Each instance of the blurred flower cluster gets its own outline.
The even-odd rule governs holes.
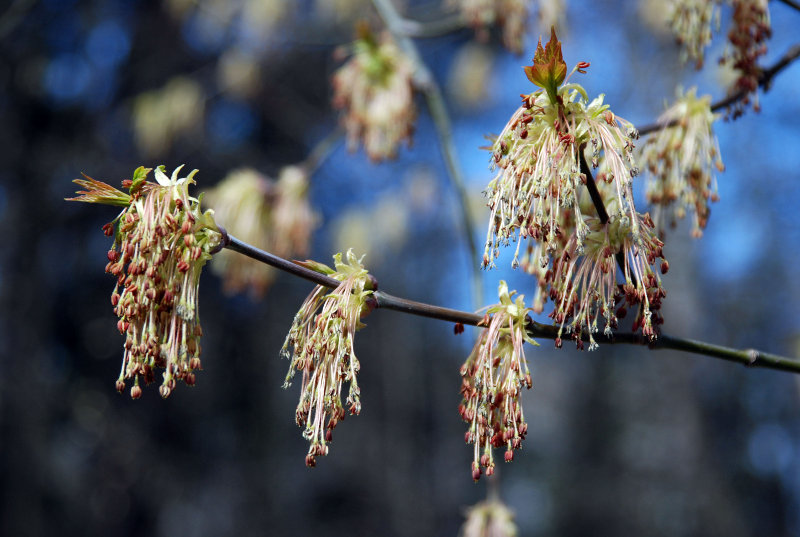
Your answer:
[[[580,348],[587,336],[592,350],[597,346],[592,335],[598,331],[598,318],[605,318],[605,334],[617,326],[616,306],[624,298],[628,306],[641,305],[635,324],[648,337],[655,337],[654,325],[662,322],[659,316],[652,317],[665,294],[652,264],[662,258],[662,271],[669,267],[663,259],[661,241],[654,235],[651,217],[638,213],[633,203],[632,180],[639,172],[633,153],[637,132],[633,125],[615,115],[603,101],[602,95],[590,101],[583,87],[568,82],[567,69],[554,30],[545,48],[539,42],[532,66],[524,67],[529,80],[543,89],[522,97],[523,102],[492,145],[492,166],[500,169],[486,190],[491,212],[483,263],[484,267],[492,267],[501,247],[517,242],[512,266],[520,266],[520,246],[528,238],[529,246],[522,258],[522,266],[537,278],[539,283],[533,306],[534,311],[541,312],[548,295],[555,303],[551,315],[562,331],[565,325]],[[621,268],[625,283],[618,286],[616,264]],[[596,197],[589,204],[585,195],[592,186]],[[572,71],[584,72],[589,65],[582,61]],[[588,161],[598,170],[596,181],[591,176]],[[599,214],[597,204],[602,204],[604,215]]]
[[[450,4],[457,6],[463,18],[476,32],[479,41],[488,41],[490,27],[498,26],[502,34],[503,45],[510,51],[517,54],[522,53],[530,15],[537,8],[538,27],[545,30],[562,25],[565,11],[564,0],[450,0]]]
[[[359,320],[375,306],[370,300],[376,286],[374,280],[350,249],[343,261],[341,253],[334,255],[334,269],[323,264],[308,261],[304,265],[341,282],[334,290],[318,285],[306,299],[295,317],[281,352],[291,363],[284,385],[288,389],[297,371],[302,372],[301,396],[296,412],[296,422],[303,430],[303,435],[310,443],[305,465],[312,467],[316,465],[316,457],[327,455],[333,429],[347,415],[341,400],[342,383],[349,382],[349,391],[345,403],[350,414],[359,414],[361,410],[360,391],[356,378],[360,365],[354,351],[353,342],[355,332],[364,326]]]
[[[461,392],[463,400],[459,408],[460,415],[469,426],[465,436],[465,441],[474,445],[474,457],[472,465],[472,478],[478,480],[483,470],[490,476],[494,471],[493,448],[507,448],[503,460],[510,462],[526,435],[527,428],[520,399],[522,388],[531,388],[532,381],[523,350],[523,342],[539,345],[526,334],[527,315],[530,310],[524,306],[523,296],[513,297],[515,292],[509,292],[506,282],[501,280],[499,287],[499,303],[489,307],[482,323],[485,327],[461,370],[462,381]]]
[[[359,28],[359,38],[349,47],[350,58],[333,75],[333,106],[342,110],[341,120],[347,135],[348,147],[352,152],[362,143],[370,159],[377,161],[394,158],[401,142],[405,141],[410,144],[414,121],[417,114],[413,96],[413,82],[414,64],[399,48],[387,32],[378,37],[362,24]],[[344,56],[348,51],[340,49],[339,53]]]
[[[728,33],[729,46],[727,46],[720,63],[728,65],[736,71],[738,76],[734,84],[730,89],[730,93],[746,92],[747,96],[739,101],[734,105],[732,114],[734,118],[740,116],[747,105],[752,103],[755,111],[759,110],[757,91],[761,69],[758,65],[758,59],[767,53],[766,41],[771,35],[771,27],[767,0],[731,0],[733,9],[732,26]]]
[[[277,181],[272,180],[249,168],[236,170],[227,175],[216,187],[208,192],[205,199],[214,208],[216,220],[233,234],[245,242],[285,258],[307,255],[312,233],[320,219],[308,203],[308,174],[305,168],[298,166],[286,166],[279,173]],[[256,296],[262,296],[276,276],[275,270],[253,259],[227,251],[221,251],[214,259],[211,265],[212,270],[223,278],[226,291],[233,294],[248,289]]]
[[[759,58],[767,53],[766,41],[771,37],[771,25],[767,0],[727,0],[732,12],[731,23],[727,36],[728,41],[719,63],[727,66],[735,72],[736,80],[729,89],[729,95],[744,93],[744,98],[738,99],[731,106],[730,112],[734,118],[740,116],[748,105],[752,103],[755,110],[759,110],[757,91],[761,69],[758,64]],[[681,59],[694,61],[697,69],[702,68],[704,61],[704,50],[711,42],[712,26],[718,31],[720,24],[720,6],[724,0],[672,0],[669,4],[669,25],[681,48]]]
[[[179,178],[180,167],[174,170],[171,178],[166,176],[162,166],[155,169],[156,184],[146,180],[152,169],[140,167],[134,173],[133,180],[123,181],[129,195],[91,178],[74,181],[86,189],[72,200],[123,206],[122,211],[113,222],[103,227],[106,235],[115,239],[109,253],[106,271],[118,279],[110,300],[119,319],[117,327],[125,337],[123,364],[116,386],[119,391],[124,390],[126,379],[133,379],[132,398],[141,397],[140,379],[147,383],[154,381],[156,369],[164,369],[160,392],[163,397],[169,396],[179,379],[192,386],[195,382],[195,371],[201,368],[200,358],[202,330],[200,326],[197,300],[200,274],[203,267],[221,240],[211,211],[201,212],[199,200],[188,195],[188,186],[194,183],[195,170],[186,177]]]
[[[517,528],[514,522],[514,516],[511,510],[499,500],[489,499],[472,506],[467,510],[466,519],[461,529],[460,537],[515,537],[517,533]]]
[[[457,4],[463,17],[468,24],[475,29],[478,39],[482,41],[488,40],[489,28],[496,25],[501,29],[503,44],[509,50],[517,54],[521,54],[523,49],[523,42],[526,30],[530,4],[529,0],[452,0],[451,3]]]
[[[164,87],[147,91],[138,95],[133,102],[132,116],[135,139],[139,149],[144,155],[151,156],[160,155],[171,147],[175,139],[198,128],[202,125],[205,95],[201,85],[193,79],[179,76],[170,80]]]
[[[712,24],[718,31],[720,22],[720,0],[672,0],[669,4],[669,25],[678,43],[681,47],[681,57],[682,61],[692,60],[697,70],[703,67],[705,48],[710,44],[712,36]]]
[[[679,88],[676,102],[665,111],[657,121],[666,126],[649,139],[643,147],[642,155],[648,174],[646,195],[648,202],[654,205],[656,229],[663,235],[665,214],[672,207],[670,225],[674,227],[677,219],[683,218],[688,210],[693,214],[692,236],[701,237],[710,213],[709,202],[718,200],[715,171],[725,171],[717,139],[713,131],[713,124],[719,117],[710,110],[711,96],[697,97],[695,87],[684,93]]]

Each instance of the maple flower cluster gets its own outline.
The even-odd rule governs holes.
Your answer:
[[[465,436],[465,441],[474,445],[474,459],[472,465],[472,478],[478,480],[483,470],[490,476],[494,471],[493,448],[507,447],[503,460],[510,462],[526,435],[527,429],[520,398],[522,388],[531,388],[532,381],[523,350],[524,341],[537,345],[526,333],[526,319],[529,309],[525,307],[523,296],[513,297],[516,292],[509,292],[506,282],[501,281],[499,287],[499,303],[489,307],[482,324],[486,326],[482,331],[472,351],[460,371],[462,378],[461,392],[463,400],[459,408],[460,415],[469,426]]]
[[[451,0],[451,4],[457,4],[464,20],[475,30],[479,41],[486,41],[488,37],[488,28],[496,24],[501,29],[503,44],[508,50],[517,54],[521,54],[526,30],[530,0]]]
[[[669,25],[678,43],[681,47],[681,61],[693,60],[696,69],[701,69],[704,63],[704,50],[710,44],[712,36],[712,24],[718,31],[720,22],[720,13],[719,0],[672,0],[670,4]]]
[[[388,34],[384,33],[379,39],[365,29],[361,29],[359,38],[352,46],[352,55],[346,63],[335,72],[332,79],[333,91],[333,106],[343,110],[341,120],[346,132],[348,147],[353,152],[362,142],[369,158],[376,161],[394,158],[401,142],[405,140],[410,144],[416,110],[413,99],[413,82],[414,64],[400,49]]]
[[[751,94],[753,99],[753,107],[756,112],[760,110],[757,93],[761,69],[758,65],[758,59],[767,52],[766,40],[771,36],[771,25],[767,0],[731,0],[733,11],[733,24],[728,34],[729,45],[719,63],[728,64],[738,72],[738,77],[731,89],[730,94],[742,91],[747,93],[746,97],[738,101],[734,106],[732,114],[735,119],[742,114],[745,106],[751,103]]]
[[[575,235],[571,236],[566,246],[554,263],[553,269],[546,274],[545,281],[550,287],[550,296],[555,306],[550,316],[560,326],[556,346],[561,346],[561,336],[565,326],[579,348],[583,349],[583,337],[589,338],[589,350],[597,349],[597,344],[593,335],[599,331],[598,320],[604,318],[604,335],[610,337],[618,325],[618,319],[626,317],[629,306],[640,305],[639,312],[633,324],[634,331],[641,328],[643,335],[651,339],[655,339],[657,326],[663,323],[659,310],[666,293],[662,287],[659,273],[651,267],[660,259],[660,273],[666,273],[669,266],[662,253],[663,244],[653,232],[654,225],[648,214],[642,215],[637,214],[638,239],[631,232],[631,224],[624,219],[613,216],[604,224],[596,217],[587,218],[586,223],[590,230],[586,238],[583,254],[577,254],[577,240]],[[617,285],[617,255],[623,260],[621,269],[625,280],[625,285]]]
[[[710,213],[709,202],[718,200],[715,171],[725,171],[717,139],[713,131],[713,124],[719,117],[710,110],[711,96],[696,97],[696,87],[684,93],[679,90],[677,102],[663,113],[658,122],[666,126],[649,139],[643,148],[642,156],[646,164],[648,178],[646,191],[647,199],[655,207],[654,218],[657,230],[662,232],[664,228],[664,213],[673,206],[670,225],[674,227],[677,219],[683,218],[689,210],[693,215],[692,236],[701,237]]]
[[[486,190],[491,213],[483,262],[483,267],[492,267],[501,247],[517,242],[512,266],[521,266],[539,279],[532,310],[540,313],[548,296],[554,303],[553,318],[562,331],[566,326],[579,347],[583,347],[583,338],[588,337],[591,350],[597,346],[592,335],[598,331],[598,319],[605,318],[605,334],[618,325],[615,305],[624,298],[627,305],[641,305],[635,324],[649,337],[655,338],[654,324],[661,323],[661,317],[653,315],[665,293],[653,265],[661,258],[663,270],[668,267],[662,253],[663,244],[653,233],[653,223],[649,216],[638,213],[633,204],[632,179],[639,174],[633,152],[638,133],[632,124],[614,114],[600,96],[590,101],[582,86],[568,83],[560,45],[553,30],[546,48],[539,42],[532,66],[524,67],[528,79],[542,89],[522,97],[523,102],[492,146],[492,166],[500,169]],[[589,186],[593,186],[607,213],[600,220],[596,207],[585,195]],[[616,282],[618,264],[626,281],[621,286]],[[596,184],[592,178],[587,160],[598,170]],[[520,247],[525,238],[529,244],[520,261]],[[589,65],[581,61],[573,71],[583,72]]]
[[[194,183],[195,170],[186,177],[179,178],[180,166],[167,178],[162,167],[155,168],[155,183],[146,180],[152,169],[140,167],[135,172],[132,180],[122,182],[129,190],[129,195],[88,177],[74,181],[86,189],[72,200],[123,206],[122,211],[114,221],[104,226],[105,235],[115,237],[105,270],[118,279],[110,300],[118,317],[118,329],[125,337],[122,367],[116,385],[119,392],[125,389],[125,380],[134,379],[130,395],[135,399],[142,395],[140,380],[149,383],[154,381],[156,369],[164,369],[160,395],[168,397],[180,379],[188,385],[195,385],[195,371],[201,369],[200,355],[202,330],[200,325],[197,299],[201,269],[222,240],[210,211],[201,213],[199,200],[188,195],[188,186]]]
[[[505,504],[496,499],[489,499],[472,506],[467,511],[465,520],[460,533],[461,537],[514,537],[518,534],[513,513]]]
[[[277,181],[265,177],[253,169],[241,169],[232,172],[207,194],[205,200],[214,207],[216,218],[237,231],[236,235],[243,241],[285,258],[306,255],[309,247],[311,234],[320,219],[308,202],[308,177],[306,169],[299,166],[286,166],[280,171]],[[231,293],[237,293],[249,288],[254,295],[261,297],[277,275],[275,270],[253,259],[227,251],[220,251],[211,263],[212,270],[223,277],[225,290]]]
[[[302,372],[302,383],[300,400],[296,410],[296,423],[303,428],[303,436],[311,443],[305,461],[308,467],[316,466],[316,457],[327,455],[333,430],[346,414],[341,398],[343,383],[349,383],[349,391],[345,403],[350,414],[359,414],[361,410],[360,391],[356,378],[360,365],[354,351],[353,342],[355,332],[364,326],[359,320],[375,306],[370,299],[376,287],[374,280],[350,249],[343,262],[341,253],[334,255],[335,269],[316,262],[304,262],[305,266],[342,282],[332,290],[318,285],[306,299],[295,317],[281,352],[291,363],[284,385],[288,389],[297,371]]]

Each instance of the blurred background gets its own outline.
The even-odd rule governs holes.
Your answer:
[[[474,328],[454,337],[452,325],[384,311],[373,312],[357,339],[363,411],[340,426],[329,454],[310,470],[303,463],[307,445],[293,419],[300,385],[281,390],[288,364],[278,353],[294,314],[312,285],[281,274],[263,297],[224,295],[221,280],[207,270],[202,280],[203,366],[194,389],[181,385],[164,401],[152,385],[137,402],[115,392],[123,345],[109,301],[114,279],[103,272],[109,241],[99,228],[117,214],[113,208],[66,202],[81,171],[118,186],[138,165],[199,168],[197,192],[214,186],[231,171],[248,166],[269,177],[303,160],[338,124],[330,103],[335,47],[352,41],[356,19],[380,23],[369,2],[358,0],[16,0],[0,6],[0,170],[0,447],[0,535],[82,535],[457,535],[467,507],[486,497],[486,479],[470,480],[471,447],[463,443],[458,372],[477,334]],[[514,510],[520,534],[527,536],[640,535],[800,535],[800,384],[793,374],[749,369],[712,358],[613,345],[589,353],[545,343],[527,351],[535,386],[523,396],[529,432],[522,451],[496,475],[500,497]],[[726,172],[718,177],[720,194],[703,239],[690,239],[687,222],[667,236],[666,333],[794,356],[800,355],[798,254],[800,190],[800,63],[784,71],[761,99],[763,111],[716,125]],[[319,218],[308,257],[328,263],[333,253],[353,246],[389,293],[470,310],[470,263],[457,203],[423,99],[416,98],[420,111],[412,148],[402,148],[396,161],[378,165],[336,143],[310,178],[310,201]],[[655,121],[678,83],[721,98],[731,77],[715,65],[724,47],[724,33],[716,33],[703,72],[683,66],[665,23],[664,3],[567,0],[559,33],[568,66],[587,60],[592,66],[579,80],[591,96],[603,92],[615,113],[639,125]],[[520,67],[530,61],[539,33],[534,13],[521,57],[505,51],[495,36],[481,44],[469,28],[418,42],[423,59],[445,91],[460,163],[468,182],[481,245],[488,216],[481,193],[490,179],[485,134],[498,133],[531,87]],[[773,35],[764,64],[769,65],[796,40],[800,13],[771,1]],[[499,279],[532,298],[534,281],[510,267],[512,252],[505,252],[494,271],[481,273],[488,303],[494,300]],[[410,18],[430,21],[454,10],[438,1],[397,3]]]

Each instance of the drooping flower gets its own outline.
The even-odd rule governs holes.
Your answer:
[[[413,97],[413,82],[414,64],[393,41],[390,35],[385,33],[378,39],[366,29],[361,29],[359,39],[352,45],[352,57],[333,74],[333,106],[343,110],[341,120],[347,135],[348,148],[353,151],[362,143],[368,156],[375,162],[396,157],[399,144],[405,140],[410,144],[416,112]]]
[[[548,297],[554,302],[552,317],[559,326],[559,335],[565,328],[582,349],[584,337],[589,339],[590,349],[597,347],[593,335],[598,329],[598,319],[604,316],[606,335],[617,326],[617,304],[624,298],[626,307],[640,306],[634,325],[650,338],[655,338],[657,325],[662,322],[658,312],[664,293],[658,276],[652,267],[657,259],[662,259],[662,271],[669,267],[662,255],[663,243],[652,233],[653,223],[649,216],[640,214],[633,205],[632,180],[639,172],[633,154],[637,131],[630,123],[615,116],[603,102],[602,95],[590,102],[582,86],[568,83],[560,44],[552,31],[551,41],[544,47],[539,43],[533,65],[524,69],[529,80],[543,89],[523,97],[523,103],[493,145],[493,167],[501,168],[487,188],[491,213],[483,266],[492,267],[501,247],[517,241],[512,267],[519,265],[536,277],[538,284],[531,311],[541,312]],[[625,279],[625,284],[617,284],[617,265]],[[521,243],[527,239],[529,243],[520,260]],[[580,63],[573,71],[582,72],[589,64]],[[589,162],[598,172],[592,178]]]
[[[638,133],[630,123],[614,114],[603,101],[603,94],[590,102],[584,89],[576,84],[565,84],[566,67],[561,56],[561,48],[553,31],[548,47],[538,46],[533,66],[525,67],[528,78],[543,89],[523,97],[523,104],[514,114],[492,146],[493,156],[492,167],[500,169],[486,190],[491,212],[483,263],[484,267],[492,267],[501,247],[517,240],[513,265],[518,266],[521,240],[529,237],[541,243],[548,254],[556,252],[561,242],[560,236],[572,232],[560,227],[562,211],[571,210],[580,248],[587,231],[578,201],[588,177],[581,170],[582,153],[585,147],[593,167],[597,167],[602,157],[609,171],[604,175],[606,181],[614,185],[619,215],[627,214],[631,221],[636,221],[631,186],[633,177],[638,174],[632,152]],[[582,71],[589,65],[582,62],[574,70]]]
[[[713,124],[719,117],[710,110],[711,96],[697,97],[695,87],[684,94],[679,88],[677,102],[666,110],[659,119],[659,123],[668,125],[649,139],[643,147],[643,155],[648,173],[647,190],[647,200],[655,206],[654,220],[658,231],[663,233],[665,214],[672,207],[670,225],[675,226],[676,220],[684,217],[687,211],[693,214],[693,237],[700,237],[710,214],[709,202],[718,200],[715,171],[724,171],[718,143],[713,131]]]
[[[213,189],[207,193],[206,200],[215,210],[216,219],[242,240],[284,258],[307,255],[311,235],[319,219],[308,202],[308,173],[300,166],[288,166],[282,169],[276,182],[251,169],[234,170]],[[211,264],[212,270],[223,277],[226,292],[237,293],[248,289],[256,296],[262,296],[276,276],[275,270],[245,256],[238,255],[231,252],[223,251],[215,256]]]
[[[668,264],[662,255],[663,244],[653,232],[653,224],[648,214],[636,214],[638,232],[632,232],[633,227],[627,217],[612,216],[605,225],[595,217],[585,219],[589,231],[584,240],[583,254],[577,254],[577,235],[573,234],[561,254],[554,262],[553,270],[548,272],[545,279],[550,286],[550,297],[555,305],[550,317],[560,326],[556,346],[561,346],[561,336],[565,327],[579,348],[583,348],[583,337],[588,337],[590,351],[598,347],[593,335],[599,331],[599,320],[603,319],[605,337],[611,337],[619,318],[625,317],[629,307],[638,306],[639,312],[634,322],[634,330],[641,328],[646,338],[655,339],[657,326],[662,322],[660,315],[661,302],[665,295],[659,274],[653,267],[660,258],[661,273],[668,271]],[[621,268],[625,281],[624,285],[617,285],[617,265],[622,258]]]
[[[214,188],[208,192],[205,199],[214,209],[217,220],[238,237],[247,243],[269,251],[270,235],[272,231],[271,215],[271,200],[274,195],[274,183],[253,169],[240,169],[230,173]],[[277,274],[274,269],[245,256],[226,251],[220,251],[211,262],[211,270],[222,277],[225,291],[229,293],[237,293],[249,288],[255,296],[262,296]]]
[[[306,256],[310,246],[311,234],[318,225],[320,218],[310,205],[308,196],[309,180],[307,169],[301,166],[289,165],[280,170],[276,186],[276,196],[272,219],[274,227],[271,250],[281,257],[300,256]]]
[[[523,41],[526,31],[530,5],[530,0],[451,0],[451,4],[457,5],[463,18],[476,32],[479,40],[487,41],[489,33],[489,28],[496,25],[501,29],[503,44],[508,50],[517,54],[522,54]]]
[[[514,522],[514,516],[511,510],[498,499],[481,501],[467,510],[466,519],[461,529],[460,537],[515,537],[517,533],[517,528]]]
[[[731,0],[733,8],[732,27],[729,31],[728,36],[729,45],[719,63],[729,65],[738,72],[738,77],[728,93],[746,92],[746,97],[737,101],[732,108],[732,116],[735,118],[741,115],[747,105],[752,103],[756,113],[760,109],[757,92],[761,70],[757,60],[767,52],[766,40],[771,36],[771,27],[768,4],[767,0]]]
[[[472,477],[478,480],[484,468],[487,475],[494,473],[493,448],[507,447],[504,457],[505,462],[513,461],[514,451],[519,449],[527,431],[521,401],[521,388],[531,388],[532,381],[523,349],[524,341],[537,345],[526,333],[526,318],[530,309],[526,308],[522,295],[513,300],[514,292],[509,292],[506,282],[501,281],[499,287],[499,303],[488,308],[483,323],[485,327],[461,370],[462,381],[461,392],[463,400],[458,410],[462,419],[469,424],[464,440],[474,445],[474,457],[472,465]]]
[[[341,253],[334,255],[335,270],[320,263],[307,262],[306,266],[342,282],[333,291],[318,285],[306,299],[295,317],[281,352],[291,363],[284,385],[289,387],[296,372],[302,372],[301,396],[296,412],[296,422],[303,430],[303,436],[311,443],[305,461],[310,468],[316,465],[316,457],[326,455],[334,427],[347,415],[340,396],[345,382],[350,384],[346,403],[349,414],[359,414],[361,410],[360,391],[356,378],[360,365],[354,351],[353,342],[355,332],[364,326],[359,319],[373,307],[370,300],[375,288],[375,282],[351,250],[343,262]]]
[[[720,13],[719,0],[672,0],[669,5],[670,10],[669,17],[669,25],[678,43],[681,47],[681,61],[694,61],[696,69],[701,69],[703,65],[705,48],[710,44],[712,36],[712,24],[718,31]]]
[[[202,330],[200,326],[197,300],[200,274],[203,266],[217,247],[221,237],[210,211],[201,213],[200,200],[188,195],[188,186],[194,183],[195,170],[186,177],[179,178],[180,166],[168,178],[161,166],[155,169],[156,184],[146,180],[152,169],[140,167],[135,172],[132,180],[122,182],[130,190],[127,195],[93,179],[75,181],[89,190],[71,200],[123,205],[123,210],[113,222],[103,227],[106,235],[114,237],[114,243],[108,254],[106,271],[118,279],[110,300],[119,319],[117,327],[125,337],[123,361],[116,388],[121,392],[127,379],[133,379],[132,398],[141,396],[140,379],[147,383],[154,381],[156,369],[164,369],[160,392],[163,397],[169,396],[179,379],[192,386],[195,382],[195,371],[201,368],[200,358]]]

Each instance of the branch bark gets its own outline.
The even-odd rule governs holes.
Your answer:
[[[452,126],[441,91],[432,74],[422,60],[415,44],[404,32],[403,25],[409,22],[401,17],[390,0],[373,0],[373,4],[389,30],[416,66],[414,81],[417,88],[424,96],[438,135],[441,149],[450,180],[459,198],[462,225],[469,252],[473,301],[477,306],[483,303],[481,279],[478,267],[479,254],[474,235],[475,228],[469,209],[469,201],[464,179],[456,157],[456,150],[452,135]]]
[[[800,56],[800,43],[794,45],[775,63],[771,66],[763,70],[759,78],[759,86],[765,91],[769,90],[774,78]],[[716,111],[726,108],[742,99],[748,95],[748,91],[739,91],[715,102],[711,106],[711,111]],[[677,125],[677,120],[665,123],[652,123],[638,129],[640,136],[644,136],[659,130],[671,127]]]
[[[795,0],[777,0],[780,2],[798,11],[800,11],[800,3]]]
[[[605,344],[628,344],[646,346],[651,349],[671,349],[735,362],[751,367],[759,367],[795,373],[800,373],[800,360],[790,358],[753,349],[735,349],[706,342],[671,336],[663,334],[653,341],[639,333],[623,332],[607,337],[602,334],[594,335],[597,340]],[[481,315],[425,303],[394,296],[379,289],[374,294],[378,308],[386,309],[450,322],[476,326],[483,319]],[[223,234],[222,247],[238,252],[251,258],[310,281],[316,284],[331,288],[337,287],[341,282],[252,246],[228,234],[221,228]],[[528,334],[535,338],[555,340],[558,336],[558,327],[529,320],[527,327]]]

